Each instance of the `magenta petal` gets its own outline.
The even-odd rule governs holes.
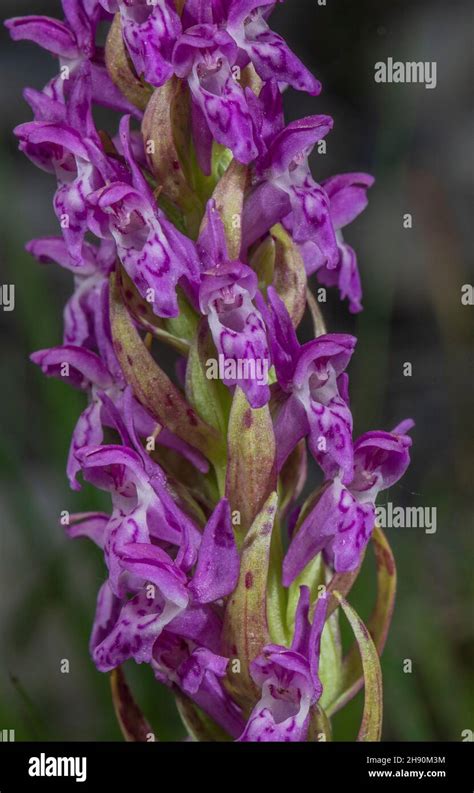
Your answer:
[[[95,512],[89,512],[87,513],[79,513],[71,514],[69,524],[67,531],[68,536],[73,539],[77,538],[86,537],[90,539],[99,547],[103,549],[105,540],[104,535],[106,527],[111,517],[105,513]]]
[[[99,445],[103,439],[103,431],[101,419],[101,404],[99,400],[95,399],[80,416],[73,431],[66,469],[71,488],[78,491],[80,488],[76,478],[78,473],[81,469],[81,464],[76,456],[78,451],[89,445]]]
[[[92,383],[102,388],[108,388],[112,383],[109,373],[98,356],[94,353],[83,348],[70,345],[64,345],[35,352],[30,357],[33,362],[39,365],[47,376],[57,377],[71,383],[76,387],[83,388]]]
[[[231,522],[230,506],[227,499],[222,499],[215,508],[204,530],[195,572],[190,586],[195,602],[203,604],[218,600],[232,592],[237,584],[239,573],[239,557]]]
[[[360,173],[349,173],[332,177],[322,182],[322,186],[329,197],[331,206],[331,216],[335,230],[337,230],[349,224],[364,210],[368,203],[367,194],[367,189],[371,187],[374,182],[374,178],[368,174]]]
[[[75,37],[67,25],[56,19],[42,16],[13,17],[5,22],[13,41],[26,40],[32,41],[53,54],[66,58],[76,59],[80,54]]]
[[[243,45],[257,72],[264,82],[273,78],[279,82],[288,84],[298,90],[304,91],[314,96],[319,95],[322,89],[321,84],[303,64],[299,58],[291,51],[282,37],[269,29],[256,30],[254,34],[250,31],[251,23],[247,29],[247,35]]]
[[[283,574],[282,579],[284,586],[289,586],[296,577],[313,558],[326,546],[337,530],[339,519],[338,503],[344,489],[340,482],[336,480],[325,487],[318,500],[293,537],[283,563]]]
[[[289,196],[286,192],[270,182],[264,181],[255,187],[245,199],[242,218],[242,251],[244,252],[257,240],[262,236],[276,223],[286,216],[291,210]]]
[[[92,97],[94,102],[103,106],[122,113],[129,113],[139,120],[141,120],[143,113],[134,105],[127,100],[125,98],[119,89],[112,81],[104,64],[95,62],[91,62]]]
[[[277,174],[282,173],[287,170],[295,159],[303,154],[309,154],[316,142],[322,139],[329,133],[333,126],[333,119],[325,115],[316,115],[297,120],[288,124],[274,139],[270,145],[268,153],[264,161],[264,167],[271,167],[273,172]]]
[[[359,313],[362,309],[361,299],[362,297],[362,289],[355,251],[348,245],[344,243],[339,243],[339,260],[335,268],[329,268],[324,266],[317,270],[317,278],[320,283],[329,286],[338,286],[341,299],[349,299],[349,309],[351,313]]]

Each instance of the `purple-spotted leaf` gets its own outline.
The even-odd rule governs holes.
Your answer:
[[[186,400],[181,392],[154,360],[140,336],[127,309],[122,300],[115,276],[111,274],[110,315],[114,348],[125,378],[131,387],[135,396],[160,424],[173,432],[180,438],[196,448],[210,460],[220,459],[222,444],[217,432],[202,420]]]
[[[367,623],[367,627],[380,657],[385,644],[393,612],[396,590],[396,570],[394,557],[389,544],[383,532],[379,527],[375,525],[372,538],[377,568],[377,593],[376,602],[372,613]],[[330,704],[329,711],[331,715],[338,711],[358,693],[363,685],[363,671],[356,643],[351,649],[344,660],[343,667],[343,680],[339,696]]]
[[[230,502],[232,510],[240,512],[240,523],[234,523],[238,537],[243,538],[271,492],[276,489],[275,448],[275,441],[272,422],[268,405],[254,410],[249,405],[243,391],[237,386],[234,392],[228,427],[228,447],[226,481],[226,495]]]
[[[307,281],[305,267],[301,254],[292,239],[281,225],[277,224],[271,228],[271,234],[275,244],[274,278],[273,284],[277,292],[285,304],[294,326],[298,326],[304,314],[306,307],[306,285]]]
[[[375,644],[366,626],[355,611],[337,590],[334,594],[338,600],[350,624],[355,636],[361,659],[363,672],[365,695],[362,721],[357,740],[367,742],[381,741],[383,702],[382,678],[379,658]]]
[[[135,701],[129,688],[123,672],[120,666],[111,671],[110,675],[112,699],[115,712],[122,734],[127,742],[144,742],[149,741],[154,734],[152,729]],[[157,740],[155,736],[152,740]]]
[[[228,600],[225,613],[223,633],[223,654],[231,659],[225,685],[231,694],[245,710],[250,710],[254,703],[258,698],[259,692],[249,673],[250,663],[261,653],[262,649],[270,640],[267,616],[267,590],[272,536],[278,501],[276,491],[269,497],[254,521],[245,539],[242,547],[239,580],[236,588]],[[234,672],[233,660],[240,661],[240,672]]]
[[[117,12],[108,33],[105,49],[105,59],[108,73],[115,84],[129,101],[141,110],[145,110],[152,93],[152,88],[137,77],[127,53],[123,39],[120,13]]]

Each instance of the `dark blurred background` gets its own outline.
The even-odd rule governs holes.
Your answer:
[[[427,535],[423,529],[391,529],[387,532],[397,557],[399,585],[395,616],[383,660],[385,699],[384,740],[461,740],[462,731],[474,728],[473,528],[472,511],[473,447],[473,308],[461,304],[461,286],[474,282],[472,255],[473,125],[472,102],[473,18],[470,0],[393,0],[328,0],[324,7],[315,0],[288,0],[274,12],[273,24],[322,82],[325,90],[317,99],[292,92],[285,97],[289,118],[324,112],[336,118],[326,155],[313,158],[316,180],[342,171],[365,170],[376,176],[368,209],[344,234],[357,251],[364,289],[364,313],[352,318],[331,289],[325,312],[329,329],[354,331],[360,340],[350,371],[356,435],[370,429],[389,428],[407,415],[416,419],[412,464],[402,481],[380,499],[397,505],[437,507],[437,533]],[[16,284],[16,307],[10,314],[0,310],[2,386],[0,449],[0,729],[15,729],[16,739],[104,740],[121,738],[112,713],[108,677],[95,671],[86,649],[98,588],[105,574],[99,553],[86,542],[67,542],[58,523],[59,512],[107,508],[107,503],[89,488],[78,494],[69,491],[64,473],[69,437],[84,399],[63,384],[45,379],[27,360],[31,351],[61,343],[62,307],[71,289],[71,276],[57,268],[39,265],[23,251],[27,239],[58,232],[51,205],[55,180],[33,167],[17,150],[11,127],[32,117],[20,94],[26,85],[40,89],[57,70],[53,58],[30,43],[12,44],[3,29],[0,49],[1,133],[0,247],[2,283]],[[174,739],[183,736],[171,697],[153,679],[149,669],[131,665],[127,671],[137,696],[160,737]],[[374,63],[389,57],[403,61],[436,61],[438,84],[433,91],[419,85],[374,83]],[[60,16],[60,2],[49,0],[2,0],[2,17],[32,13]],[[336,739],[354,739],[360,718],[361,695],[335,719]],[[354,592],[353,602],[366,617],[373,597],[373,571],[370,561]],[[413,229],[403,229],[403,214],[413,215]],[[403,376],[403,363],[412,362],[413,376]],[[412,660],[412,674],[403,673],[404,659]],[[70,673],[61,673],[61,659],[69,659]]]

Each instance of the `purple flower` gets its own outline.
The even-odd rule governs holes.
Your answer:
[[[198,279],[200,266],[195,247],[191,240],[178,231],[157,206],[152,193],[134,160],[130,144],[128,117],[124,117],[120,124],[122,145],[132,174],[131,183],[123,181],[113,181],[94,192],[89,192],[87,202],[91,212],[89,223],[95,234],[101,238],[115,240],[118,256],[142,297],[149,302],[158,316],[169,317],[178,315],[176,287],[180,277],[185,276],[192,281]]]
[[[341,299],[349,299],[349,308],[352,313],[356,313],[362,310],[361,302],[362,292],[355,251],[343,241],[341,229],[350,223],[364,210],[368,203],[366,191],[372,186],[374,181],[373,177],[363,173],[349,173],[332,177],[322,182],[322,187],[325,191],[330,201],[330,217],[336,234],[339,256],[336,266],[332,268],[325,262],[317,245],[310,239],[300,245],[307,273],[317,272],[319,282],[328,286],[338,286]]]
[[[173,75],[173,68],[171,62],[173,47],[181,31],[181,25],[180,18],[175,9],[173,0],[105,0],[101,0],[102,4],[106,10],[113,13],[120,9],[123,37],[137,74],[153,85],[161,86]]]
[[[285,86],[290,85],[296,89],[317,96],[321,91],[321,85],[289,48],[283,38],[271,30],[266,22],[266,18],[271,11],[274,4],[273,0],[228,0],[227,30],[254,66],[257,73],[263,81],[276,80]]]
[[[101,671],[107,671],[132,656],[138,663],[151,661],[154,645],[166,626],[181,614],[181,636],[196,629],[196,621],[206,614],[202,607],[229,594],[236,585],[239,572],[239,559],[230,521],[230,509],[227,501],[223,500],[218,504],[205,527],[197,554],[197,560],[193,578],[189,581],[185,573],[196,560],[196,553],[184,555],[182,546],[175,560],[156,543],[164,541],[164,533],[173,531],[174,526],[162,527],[160,536],[151,533],[153,522],[148,523],[148,540],[144,518],[139,518],[136,508],[118,530],[113,519],[104,527],[106,558],[112,544],[115,557],[114,567],[109,564],[109,578],[99,596],[95,624],[91,642],[95,662]],[[126,464],[127,472],[114,486],[120,485],[122,492],[115,494],[115,499],[121,498],[122,510],[127,511],[126,500],[131,497],[132,483],[136,490],[136,499],[144,502],[145,490],[139,490],[139,478],[134,466],[133,479],[129,478],[131,468],[116,450],[116,465]],[[187,665],[188,682],[182,687],[198,691],[201,682],[194,677],[196,670]],[[176,507],[166,514],[162,510],[161,519],[170,521],[177,518],[179,511]],[[220,676],[225,672],[226,659],[218,659]],[[155,671],[159,670],[160,646],[155,651]],[[99,477],[103,478],[108,472],[100,463]],[[112,447],[106,452],[111,459],[114,452]],[[198,541],[200,536],[198,531],[193,537]],[[151,502],[153,496],[149,493],[147,498]],[[186,524],[181,516],[183,530]],[[206,621],[212,620],[212,611]]]
[[[306,741],[310,717],[310,709],[319,699],[322,693],[322,686],[318,676],[318,671],[321,635],[324,625],[327,607],[327,599],[322,597],[318,599],[312,625],[309,621],[309,588],[304,586],[300,588],[300,598],[297,610],[294,637],[290,648],[272,644],[264,647],[262,654],[251,664],[251,676],[262,692],[261,698],[252,711],[240,741],[279,742]]]
[[[139,116],[137,109],[127,101],[112,81],[105,66],[103,51],[95,42],[97,27],[105,13],[97,0],[61,0],[65,19],[64,21],[44,16],[32,16],[11,18],[5,22],[13,41],[28,40],[34,42],[58,58],[62,73],[47,84],[44,94],[51,99],[64,102],[68,95],[77,75],[84,63],[90,63],[91,83],[93,101],[115,110],[132,113]]]
[[[178,688],[194,702],[231,736],[236,739],[243,731],[245,723],[239,708],[226,691],[221,681],[227,670],[228,660],[220,654],[222,627],[222,621],[217,608],[208,606],[190,606],[175,618],[163,631],[154,645],[151,665],[158,680],[165,685]]]
[[[226,30],[215,25],[197,25],[186,30],[177,42],[173,56],[175,73],[181,78],[187,78],[192,96],[194,138],[197,148],[200,164],[205,172],[209,172],[209,162],[212,139],[229,148],[240,162],[248,163],[256,158],[258,151],[253,135],[253,123],[244,90],[236,80],[232,71],[238,56],[238,46]]]
[[[34,239],[26,247],[42,264],[54,262],[74,274],[74,290],[65,307],[63,344],[31,355],[46,375],[66,381],[88,397],[73,431],[66,470],[73,490],[83,481],[110,495],[111,511],[72,513],[67,528],[68,537],[92,539],[104,558],[107,575],[98,596],[89,650],[98,669],[107,673],[130,659],[150,665],[157,680],[176,694],[185,725],[201,738],[220,739],[219,729],[236,741],[314,741],[317,728],[326,732],[319,659],[329,597],[310,597],[331,567],[340,574],[357,569],[374,527],[376,495],[398,481],[409,463],[410,419],[389,432],[368,432],[353,443],[347,369],[357,339],[331,332],[300,345],[294,328],[303,316],[307,274],[338,288],[353,313],[361,309],[361,288],[355,253],[345,242],[341,231],[364,210],[372,177],[362,173],[341,174],[317,184],[307,162],[314,147],[334,126],[329,115],[312,115],[285,125],[282,92],[289,86],[316,96],[322,87],[267,23],[276,0],[62,0],[64,21],[38,16],[12,19],[6,23],[13,39],[34,41],[58,58],[60,71],[41,91],[25,89],[34,120],[15,129],[21,151],[58,181],[53,205],[64,235]],[[360,644],[367,695],[361,739],[380,733],[380,680],[375,650],[357,614],[337,590],[330,601],[344,610]],[[139,354],[141,321],[133,297],[136,291],[158,317],[151,351]],[[180,353],[174,372],[185,393],[179,396],[168,374],[146,371],[164,342]],[[306,473],[306,440],[324,475],[324,482],[302,509],[298,504]],[[94,102],[126,112],[116,129],[97,131],[93,114]],[[215,378],[244,392],[249,408],[241,417],[238,398],[230,412],[230,394],[207,381]],[[297,590],[284,592],[320,553],[325,567],[311,566],[312,578]],[[125,686],[113,686],[114,701],[126,724]],[[286,519],[290,541],[282,563],[278,548],[281,524]],[[117,15],[108,37],[106,68],[102,23]],[[130,129],[131,116],[141,119],[145,109],[145,128]],[[122,290],[124,269],[133,285]],[[187,298],[180,317],[180,289]]]
[[[253,116],[255,95],[249,90],[245,91],[238,81],[241,69],[250,62],[264,82],[271,78],[313,94],[320,93],[320,84],[289,49],[283,39],[269,29],[266,20],[271,2],[240,0],[203,8],[200,4],[189,4],[184,18],[190,26],[185,28],[175,46],[173,56],[174,71],[179,77],[188,79],[193,101],[193,117],[194,137],[200,164],[205,172],[209,172],[210,152],[213,138],[219,143],[231,149],[237,160],[248,164],[255,159],[259,151],[259,142],[255,135],[255,123]]]
[[[287,587],[312,559],[323,549],[337,573],[356,569],[361,560],[361,556],[371,536],[375,521],[375,501],[379,492],[392,486],[402,477],[410,462],[409,451],[411,440],[405,433],[414,425],[410,419],[395,428],[391,433],[380,431],[369,432],[361,436],[354,444],[354,474],[351,482],[344,485],[339,477],[327,481],[321,490],[317,501],[293,538],[283,564],[283,583]]]
[[[334,125],[329,116],[312,116],[289,124],[268,140],[266,153],[256,163],[257,184],[246,200],[243,218],[244,242],[247,247],[276,222],[283,220],[285,226],[291,231],[293,239],[300,245],[310,240],[322,262],[331,267],[336,267],[339,257],[336,238],[330,213],[330,202],[326,191],[313,180],[308,163],[308,157],[315,143],[325,137]],[[268,101],[272,101],[272,94],[268,91],[263,98],[264,103],[263,112]]]
[[[31,240],[25,248],[42,263],[56,263],[74,274],[75,291],[66,304],[64,311],[64,332],[63,345],[83,346],[94,349],[101,349],[101,333],[99,329],[103,307],[103,288],[116,262],[116,247],[113,241],[102,241],[98,247],[84,241],[79,265],[71,258],[63,237],[46,237]]]
[[[250,267],[238,261],[229,261],[222,220],[212,200],[208,204],[206,217],[207,223],[198,241],[198,247],[205,269],[202,275],[199,290],[199,302],[202,313],[207,315],[210,329],[219,355],[223,357],[223,381],[228,386],[239,385],[245,392],[252,407],[260,407],[267,403],[270,393],[267,380],[269,353],[265,326],[261,315],[252,302],[258,287],[256,274]]]
[[[76,82],[66,107],[64,121],[36,121],[23,124],[14,129],[20,141],[20,149],[39,167],[55,175],[59,184],[54,199],[54,208],[61,225],[70,256],[73,261],[81,264],[84,238],[88,228],[90,211],[87,203],[89,195],[107,183],[125,176],[126,170],[114,160],[105,155],[91,116],[89,73],[86,67]]]
[[[277,466],[279,470],[299,440],[309,434],[309,449],[328,477],[341,474],[343,481],[350,481],[353,473],[352,416],[348,405],[347,390],[347,377],[344,373],[354,350],[356,339],[348,334],[327,334],[300,346],[288,312],[273,287],[268,288],[269,308],[258,295],[257,304],[264,317],[267,326],[271,352],[280,388],[275,394],[274,401],[275,406],[274,423],[277,451]]]

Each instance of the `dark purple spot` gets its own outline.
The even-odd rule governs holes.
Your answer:
[[[253,584],[253,575],[251,571],[248,571],[245,576],[245,587],[248,589],[252,588]]]

